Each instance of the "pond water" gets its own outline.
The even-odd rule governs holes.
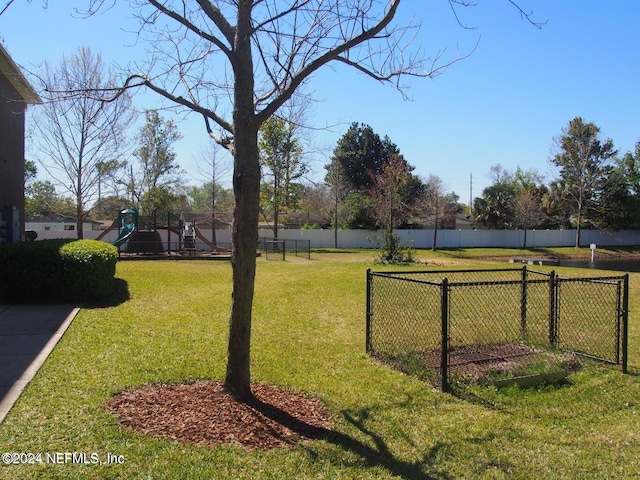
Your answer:
[[[588,260],[560,260],[560,266],[583,268],[609,270],[613,270],[624,273],[629,272],[640,272],[640,259],[618,259],[616,260],[596,260],[592,262]]]

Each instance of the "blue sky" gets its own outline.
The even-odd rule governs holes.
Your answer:
[[[487,175],[492,165],[499,164],[508,169],[536,169],[550,180],[555,174],[548,162],[554,138],[577,115],[600,126],[602,138],[611,138],[621,153],[632,150],[640,137],[640,2],[633,0],[613,0],[609,2],[588,2],[576,0],[521,0],[517,3],[537,21],[548,21],[540,30],[525,22],[507,0],[479,0],[476,7],[457,10],[462,23],[474,28],[460,28],[446,0],[405,0],[399,10],[400,20],[414,17],[423,23],[417,41],[428,54],[444,50],[443,61],[451,60],[476,48],[470,57],[454,64],[434,79],[415,79],[408,81],[410,101],[404,101],[399,92],[344,67],[322,70],[306,87],[317,101],[310,110],[309,122],[316,127],[332,126],[329,130],[316,132],[312,149],[325,149],[313,156],[315,179],[320,180],[334,144],[353,121],[369,124],[379,135],[388,135],[420,176],[434,174],[442,179],[448,191],[454,190],[465,204],[469,200],[471,175],[474,198],[491,182]],[[71,17],[72,5],[85,5],[87,0],[50,2],[46,10],[41,0],[17,0],[0,18],[0,38],[16,62],[31,71],[46,59],[55,66],[63,55],[72,55],[78,47],[88,45],[106,61],[124,65],[131,60],[144,58],[144,45],[131,47],[132,37],[121,30],[136,25],[120,2],[118,8],[92,19],[82,20]],[[195,116],[177,124],[184,138],[174,146],[181,165],[190,172],[188,179],[192,184],[200,181],[195,164],[202,148],[209,142],[199,117]],[[150,93],[135,98],[140,109],[159,107],[159,99]]]

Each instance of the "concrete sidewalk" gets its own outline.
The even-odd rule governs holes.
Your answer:
[[[77,306],[67,305],[0,305],[0,422],[2,422],[14,404],[67,329],[79,310]]]

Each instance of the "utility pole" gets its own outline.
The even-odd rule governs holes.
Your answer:
[[[469,214],[471,215],[473,212],[473,192],[472,194],[473,188],[472,173],[470,173],[469,192]]]

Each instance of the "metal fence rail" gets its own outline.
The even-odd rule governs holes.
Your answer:
[[[628,326],[628,275],[615,277],[573,278],[558,277],[554,272],[546,273],[524,268],[481,270],[394,272],[367,272],[367,312],[366,349],[372,355],[409,372],[418,372],[448,391],[453,377],[485,381],[497,378],[504,379],[565,370],[574,357],[562,353],[570,352],[617,364],[626,372],[626,334]]]
[[[278,240],[268,239],[262,238],[264,239],[259,240],[258,249],[263,251],[265,256],[265,260],[286,260],[285,240]]]
[[[310,240],[296,239],[276,239],[265,237],[259,239],[258,244],[258,249],[263,251],[267,260],[286,260],[286,256],[287,254],[310,259]]]
[[[284,239],[285,250],[290,254],[296,256],[305,258],[310,259],[310,240],[306,239]]]

